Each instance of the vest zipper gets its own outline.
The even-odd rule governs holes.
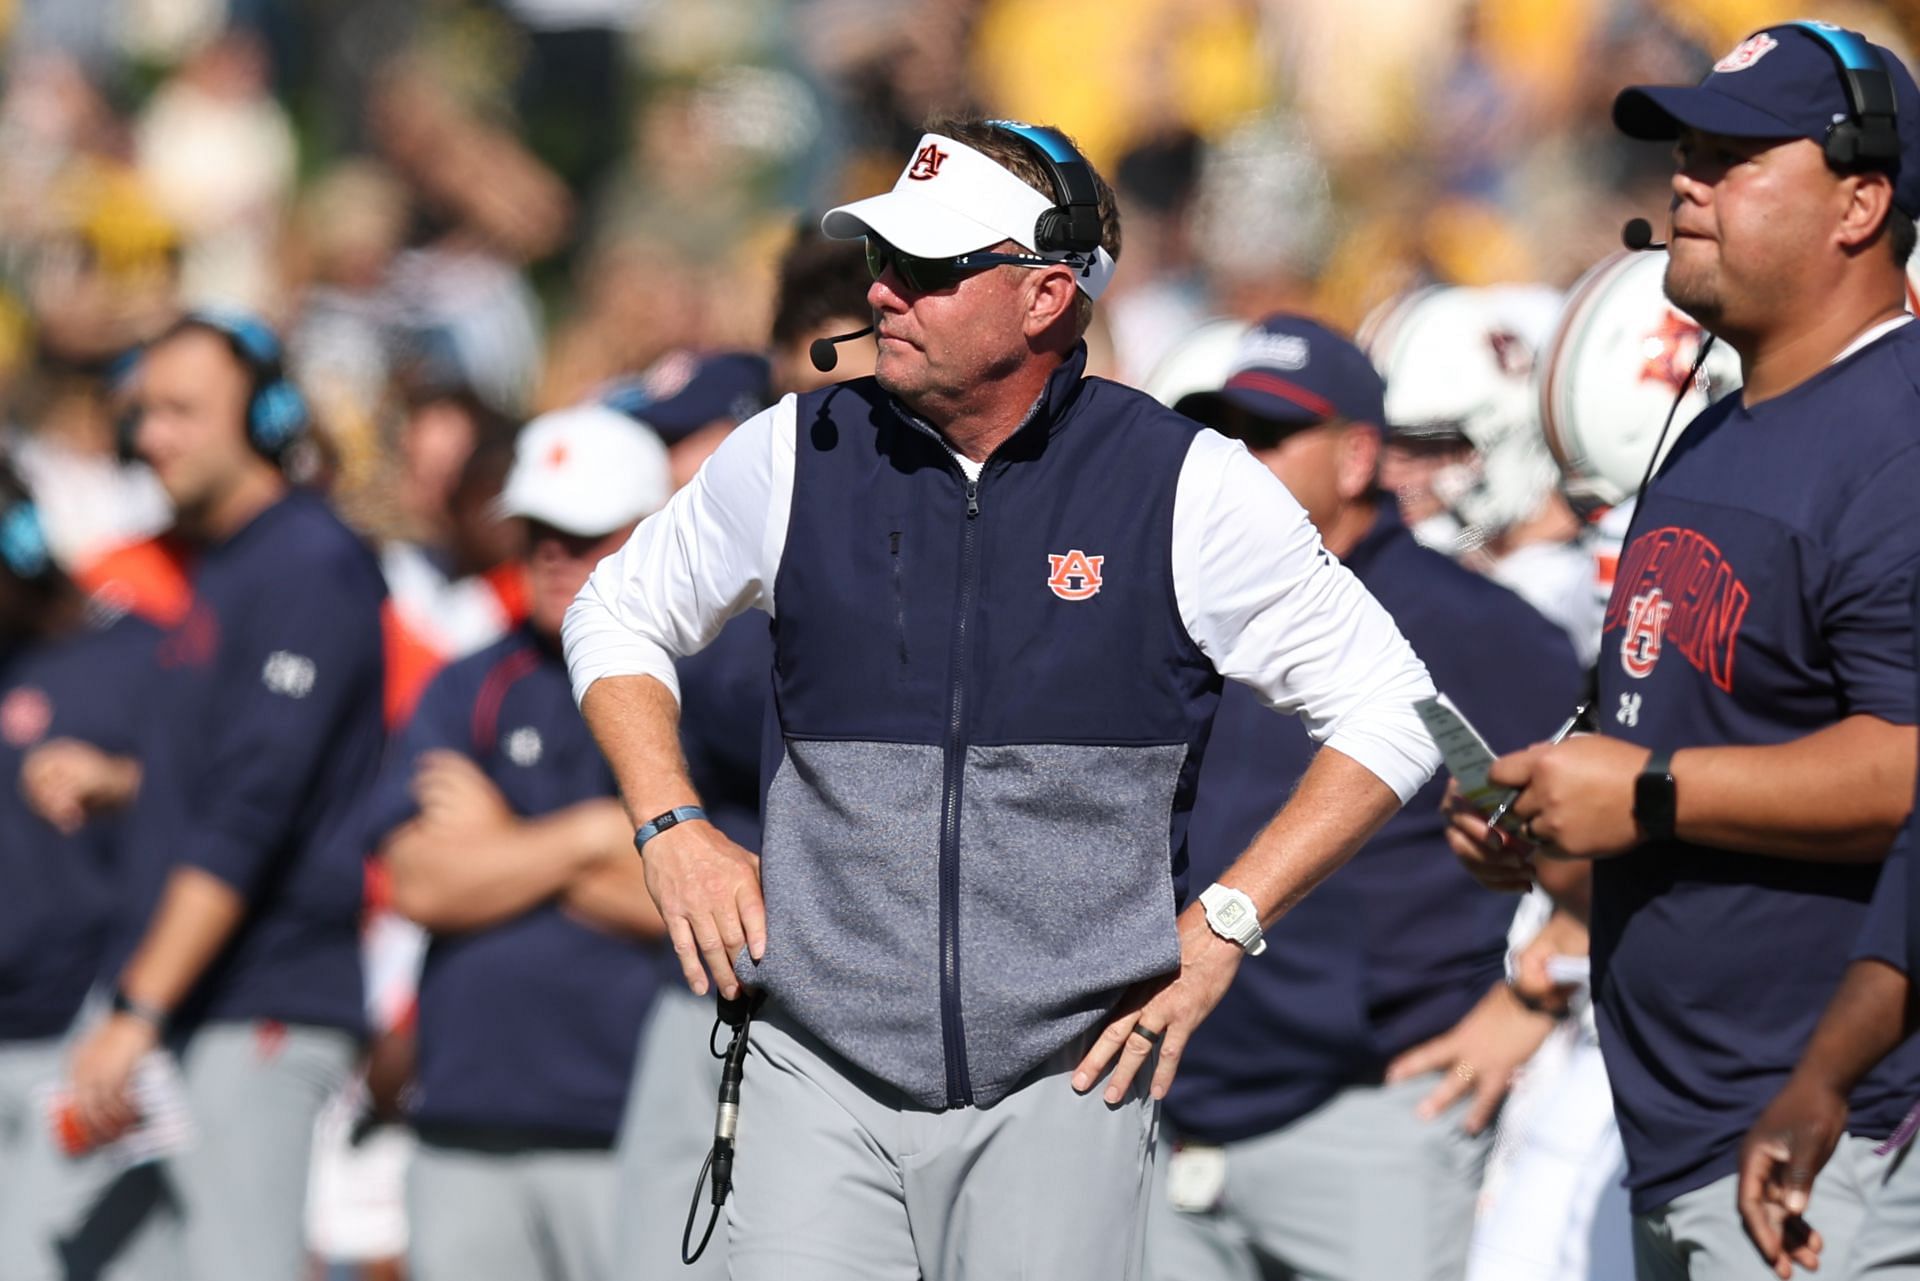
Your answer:
[[[958,454],[939,431],[902,407],[899,414],[911,427],[937,442],[950,458],[963,484],[966,506],[960,557],[960,590],[950,660],[949,717],[945,747],[939,866],[939,890],[942,1029],[948,1108],[973,1106],[973,1097],[965,1048],[964,1023],[961,1002],[958,934],[960,899],[959,876],[959,830],[966,749],[965,687],[971,661],[971,625],[979,576],[976,525],[980,512],[981,479],[968,474]],[[1025,429],[1039,413],[1045,401],[1044,392],[1035,399],[1013,434]]]
[[[895,602],[896,628],[899,663],[904,670],[909,664],[909,659],[905,618],[905,604],[903,570],[901,554],[902,531],[896,530],[890,532],[891,578]]]
[[[959,829],[966,749],[965,724],[965,688],[970,665],[971,620],[978,580],[977,524],[980,482],[960,468],[958,456],[949,448],[963,481],[966,500],[966,519],[963,523],[960,564],[960,588],[951,658],[948,731],[945,756],[939,869],[941,976],[941,1009],[947,1085],[947,1107],[970,1107],[973,1101],[966,1054],[959,971]]]

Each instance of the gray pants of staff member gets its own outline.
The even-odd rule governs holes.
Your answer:
[[[1816,1180],[1805,1217],[1823,1236],[1820,1276],[1845,1281],[1904,1281],[1920,1274],[1920,1264],[1913,1261],[1920,1219],[1893,1216],[1920,1210],[1920,1190],[1907,1167],[1916,1164],[1910,1151],[1889,1157],[1875,1157],[1873,1139],[1847,1136]],[[1737,1175],[1730,1175],[1672,1200],[1653,1212],[1634,1216],[1635,1274],[1639,1281],[1766,1281],[1774,1276],[1746,1236],[1736,1203]],[[1900,1271],[1901,1241],[1910,1262]]]
[[[932,1111],[917,1107],[826,1049],[773,1010],[755,1021],[742,1089],[735,1187],[728,1209],[731,1276],[743,1281],[1139,1281],[1157,1110],[1140,1083],[1120,1105],[1108,1107],[1100,1090],[1077,1096],[1068,1082],[1084,1046],[1062,1051],[994,1107]]]
[[[1866,1218],[1854,1243],[1849,1272],[1850,1281],[1920,1281],[1920,1140],[1913,1140],[1884,1158],[1873,1158],[1884,1163],[1872,1181],[1877,1185]]]
[[[354,1037],[337,1029],[249,1022],[207,1025],[196,1032],[181,1055],[180,1069],[195,1138],[189,1148],[154,1165],[136,1167],[107,1190],[67,1249],[75,1276],[101,1275],[131,1281],[303,1281],[309,1271],[304,1232],[305,1197],[315,1121],[324,1103],[347,1081],[359,1053]]]
[[[409,1268],[413,1281],[608,1281],[616,1275],[612,1262],[616,1170],[611,1151],[532,1151],[521,1153],[477,1152],[422,1143],[408,1172]]]
[[[1428,1122],[1415,1116],[1415,1107],[1436,1085],[1438,1076],[1425,1076],[1392,1086],[1351,1086],[1305,1117],[1275,1132],[1225,1146],[1226,1176],[1221,1198],[1210,1211],[1175,1210],[1160,1177],[1149,1222],[1148,1274],[1152,1281],[1377,1281],[1457,1281],[1464,1273],[1481,1177],[1490,1146],[1489,1135],[1467,1136],[1460,1128],[1465,1102]]]
[[[64,1080],[70,1041],[55,1038],[23,1042],[0,1042],[0,1277],[10,1281],[52,1281],[67,1274],[57,1244],[78,1225],[87,1207],[112,1175],[95,1157],[70,1158],[55,1147],[42,1092]]]
[[[682,1240],[695,1182],[712,1141],[721,1063],[710,1051],[709,1042],[717,1011],[713,997],[698,997],[676,982],[662,988],[643,1029],[617,1151],[619,1212],[615,1230],[615,1256],[622,1281],[670,1278],[674,1281],[725,1281],[728,1273],[725,1223],[717,1227],[697,1263],[689,1268],[681,1263]],[[704,1192],[693,1238],[696,1244],[712,1207]],[[725,1047],[725,1032],[715,1044]]]

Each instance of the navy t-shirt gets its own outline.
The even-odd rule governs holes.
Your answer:
[[[556,898],[490,927],[432,937],[418,992],[418,1058],[411,1114],[415,1125],[430,1136],[457,1138],[460,1131],[516,1134],[531,1145],[560,1142],[611,1143],[617,1132],[634,1062],[638,1032],[656,991],[659,965],[652,946],[595,927],[566,912]],[[563,658],[523,627],[487,649],[449,666],[431,682],[384,768],[371,811],[375,843],[418,813],[408,789],[420,755],[435,748],[460,752],[478,763],[517,815],[530,818],[617,793],[613,777],[573,702]]]
[[[1911,975],[1909,937],[1911,835],[1900,840],[1886,861],[1852,959],[1878,959]]]
[[[1909,602],[1920,537],[1912,506],[1920,487],[1920,325],[1907,324],[1782,395],[1748,410],[1736,395],[1707,410],[1690,426],[1642,500],[1608,606],[1599,669],[1599,720],[1605,732],[1652,748],[1780,744],[1863,712],[1901,725],[1914,722],[1915,678]],[[1627,1156],[1634,1211],[1647,1212],[1734,1171],[1740,1139],[1794,1066],[1858,939],[1881,868],[1772,858],[1671,841],[1596,862],[1592,938],[1599,1030]],[[1920,1075],[1912,1045],[1886,1060],[1852,1097],[1852,1129],[1882,1135],[1899,1122]],[[1806,805],[1844,804],[1844,798],[1806,796]]]
[[[1193,1036],[1166,1107],[1171,1121],[1182,1131],[1216,1143],[1271,1132],[1307,1113],[1348,1084],[1378,1079],[1391,1057],[1455,1025],[1500,976],[1515,899],[1481,890],[1447,849],[1440,806],[1446,779],[1436,775],[1357,855],[1285,916],[1269,935],[1266,954],[1245,959],[1225,999]],[[1572,710],[1583,675],[1565,634],[1507,589],[1418,544],[1400,521],[1391,498],[1381,499],[1375,524],[1344,562],[1388,611],[1444,691],[1499,752],[1513,750],[1550,735]],[[1317,748],[1298,720],[1272,712],[1246,687],[1231,683],[1224,693],[1202,768],[1188,837],[1193,887],[1217,880],[1291,794]]]
[[[23,760],[36,748],[61,737],[81,740],[113,755],[130,756],[137,751],[137,731],[150,689],[156,629],[131,615],[92,621],[84,631],[52,641],[29,643],[0,656],[0,888],[0,1042],[55,1037],[64,1034],[101,969],[115,914],[116,843],[123,827],[120,815],[98,815],[69,837],[29,809],[20,786]]]
[[[127,908],[108,972],[116,975],[148,927],[169,873],[177,866],[197,867],[231,886],[246,902],[246,918],[176,1013],[175,1028],[184,1036],[197,1022],[263,1019],[360,1031],[364,1026],[359,930],[363,892],[363,809],[383,748],[381,607],[385,588],[373,556],[315,494],[296,489],[223,542],[205,549],[192,571],[193,606],[157,644],[154,714],[141,751],[147,773],[128,824]]]

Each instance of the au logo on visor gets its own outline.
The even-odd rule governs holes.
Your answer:
[[[913,180],[928,180],[936,177],[949,154],[930,142],[920,148],[908,170],[907,177]]]

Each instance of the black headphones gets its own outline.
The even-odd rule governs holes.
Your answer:
[[[1808,34],[1835,60],[1849,104],[1849,118],[1832,123],[1824,140],[1824,154],[1830,166],[1837,170],[1897,168],[1902,156],[1896,121],[1896,97],[1892,81],[1873,46],[1857,33],[1828,23],[1802,20],[1788,24]]]
[[[1048,172],[1056,205],[1039,215],[1035,227],[1033,248],[1043,253],[1070,253],[1091,256],[1100,248],[1102,233],[1098,187],[1089,164],[1058,129],[1008,120],[991,120],[986,123],[1026,141],[1038,154]]]
[[[201,327],[223,336],[250,375],[251,391],[246,410],[246,436],[255,450],[276,464],[308,427],[309,415],[305,399],[285,375],[281,344],[270,328],[257,317],[240,310],[206,308],[188,312],[174,328]]]

